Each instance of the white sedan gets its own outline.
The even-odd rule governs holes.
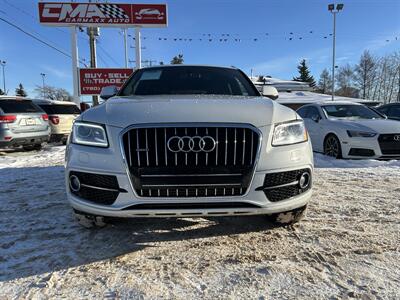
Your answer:
[[[307,129],[315,152],[320,152],[336,158],[374,158],[385,159],[400,158],[400,123],[397,121],[389,120],[374,110],[364,105],[352,102],[338,101],[326,101],[303,106],[297,112],[304,120]]]

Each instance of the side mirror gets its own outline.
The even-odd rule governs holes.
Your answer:
[[[118,93],[118,87],[116,86],[105,86],[107,87],[103,87],[100,94],[100,98],[104,100],[108,100],[110,98],[114,96]]]
[[[314,115],[310,118],[315,122],[318,123],[320,120],[321,119],[320,116],[316,115]]]
[[[262,88],[262,95],[271,99],[274,100],[278,99],[279,95],[279,94],[276,88],[270,85],[263,85]]]

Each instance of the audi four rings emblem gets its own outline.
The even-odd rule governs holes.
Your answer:
[[[172,136],[167,142],[167,146],[168,150],[175,153],[182,152],[188,153],[189,152],[196,152],[194,153],[203,152],[212,152],[216,146],[216,142],[214,138],[210,136],[192,136],[194,137],[186,136],[181,137],[177,136]]]
[[[400,142],[400,135],[395,135],[394,137],[394,141]]]

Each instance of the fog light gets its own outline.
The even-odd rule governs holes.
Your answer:
[[[75,175],[71,175],[69,179],[69,185],[72,191],[77,192],[79,191],[81,186],[79,178]]]
[[[299,186],[301,189],[305,189],[309,186],[311,177],[309,172],[303,172],[299,180]]]

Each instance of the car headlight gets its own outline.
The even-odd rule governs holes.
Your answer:
[[[275,126],[272,143],[272,146],[280,146],[294,144],[308,141],[308,134],[306,129],[302,120],[297,120],[295,121],[278,124]]]
[[[105,129],[102,125],[90,123],[75,122],[73,126],[72,133],[72,143],[77,144],[92,146],[101,147],[108,147],[108,142],[106,133]]]
[[[377,135],[377,133],[373,132],[367,132],[359,131],[347,130],[347,133],[349,137],[373,137]]]

